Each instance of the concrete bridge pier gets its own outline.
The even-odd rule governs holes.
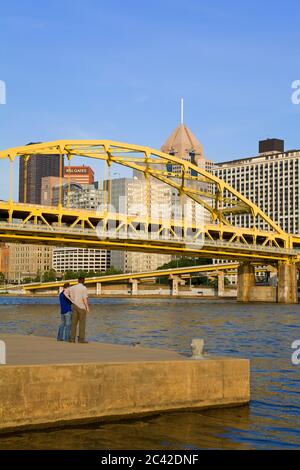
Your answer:
[[[170,277],[171,285],[171,292],[173,296],[178,296],[179,292],[179,282],[180,278],[179,277],[175,275],[171,275]]]
[[[277,286],[273,284],[274,278],[270,286],[263,286],[255,285],[255,273],[254,266],[249,263],[251,262],[245,262],[240,265],[238,271],[238,287],[237,300],[240,302],[276,302],[284,304],[293,304],[298,303],[297,269],[295,264],[285,261],[279,261],[277,268]]]
[[[138,295],[138,286],[139,282],[138,279],[130,279],[129,283],[131,284],[131,294],[134,295]]]
[[[225,285],[224,278],[225,280],[225,275],[223,271],[219,271],[221,272],[218,272],[218,297],[223,297],[225,293]]]
[[[101,282],[97,282],[96,285],[96,295],[101,295],[102,293],[102,284]]]
[[[185,281],[179,276],[177,275],[171,275],[169,279],[170,279],[171,283],[171,288],[172,296],[178,296],[179,294],[179,285],[185,285]]]
[[[283,261],[279,261],[278,264],[278,275],[277,298],[277,302],[285,304],[293,304],[298,303],[298,297],[297,274],[297,269],[295,264]]]
[[[239,265],[238,271],[238,283],[237,300],[240,302],[249,302],[252,288],[255,286],[255,271],[254,266],[249,263],[251,262],[244,262]]]

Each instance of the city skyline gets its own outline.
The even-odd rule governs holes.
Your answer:
[[[256,154],[256,142],[261,139],[276,137],[284,139],[290,149],[299,148],[298,129],[300,114],[300,107],[292,103],[292,83],[298,78],[296,30],[293,26],[300,7],[294,0],[290,2],[290,8],[276,4],[269,7],[268,3],[228,1],[224,9],[221,1],[183,4],[179,1],[145,2],[141,6],[134,0],[123,3],[119,1],[107,2],[89,0],[83,14],[80,2],[54,1],[36,8],[36,3],[32,0],[21,6],[15,0],[1,7],[0,54],[2,66],[0,79],[6,83],[6,105],[0,105],[1,148],[25,144],[31,141],[45,141],[63,138],[81,139],[88,138],[103,139],[107,138],[159,148],[169,133],[180,121],[180,98],[185,97],[185,122],[203,144],[207,158],[216,162],[229,160]],[[7,185],[5,181],[3,192],[7,195]],[[111,23],[115,26],[111,35]]]

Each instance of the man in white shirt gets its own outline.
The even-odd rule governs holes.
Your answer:
[[[88,343],[85,339],[86,319],[86,313],[89,312],[88,293],[87,289],[84,285],[85,279],[81,277],[78,280],[78,284],[70,287],[69,290],[69,295],[73,305],[72,310],[72,322],[71,327],[70,342],[75,342],[77,327],[78,322],[79,324],[79,332],[78,343]]]

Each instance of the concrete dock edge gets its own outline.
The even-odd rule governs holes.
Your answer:
[[[22,429],[33,429],[62,426],[93,421],[106,421],[159,413],[168,411],[200,409],[243,405],[250,401],[250,380],[249,363],[248,359],[214,358],[202,360],[149,361],[139,362],[60,364],[22,365],[0,366],[0,432],[10,432]]]

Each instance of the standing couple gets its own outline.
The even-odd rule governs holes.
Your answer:
[[[88,294],[87,289],[84,285],[85,279],[81,277],[78,280],[78,284],[70,287],[70,283],[65,283],[63,287],[63,291],[60,293],[59,298],[61,309],[61,324],[59,327],[57,339],[59,341],[64,341],[75,342],[77,327],[79,322],[79,332],[78,343],[88,343],[85,339],[86,319],[86,315],[89,311]]]

